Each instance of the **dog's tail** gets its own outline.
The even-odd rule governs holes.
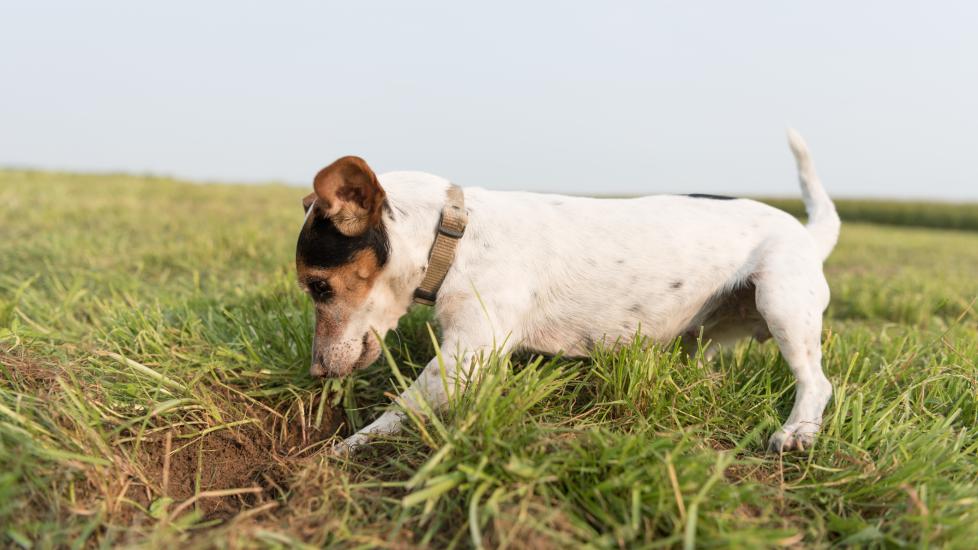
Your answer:
[[[817,249],[823,260],[829,256],[838,239],[841,222],[834,205],[824,188],[816,173],[807,145],[799,133],[789,127],[788,132],[789,144],[797,164],[803,199],[809,219],[806,226],[814,241]]]

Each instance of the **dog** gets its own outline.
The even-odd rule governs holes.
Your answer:
[[[297,242],[296,263],[299,284],[313,299],[316,316],[311,375],[339,378],[374,362],[381,355],[381,339],[416,302],[432,305],[442,331],[442,363],[433,358],[392,408],[333,449],[344,453],[364,444],[372,434],[398,432],[408,410],[420,413],[444,407],[480,367],[479,354],[517,350],[585,357],[595,346],[627,343],[639,333],[654,342],[667,343],[679,338],[709,359],[742,338],[774,339],[796,380],[795,399],[788,419],[768,440],[771,451],[802,450],[812,445],[833,390],[821,367],[822,316],[831,295],[821,267],[837,242],[841,222],[815,171],[806,143],[794,130],[788,130],[788,142],[796,160],[808,221],[806,226],[782,211],[753,200],[706,195],[657,195],[639,198],[611,199],[460,188],[444,178],[421,172],[390,172],[378,177],[361,157],[341,157],[314,176],[313,192],[302,200],[307,213]]]

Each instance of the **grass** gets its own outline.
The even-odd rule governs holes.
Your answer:
[[[764,441],[792,406],[793,383],[773,344],[748,344],[706,366],[686,361],[671,347],[648,347],[639,342],[620,350],[599,350],[586,360],[519,355],[487,357],[481,381],[448,411],[370,446],[350,460],[322,459],[318,453],[337,430],[345,434],[377,415],[397,386],[395,371],[409,379],[433,354],[426,309],[414,309],[388,341],[391,356],[350,379],[324,382],[307,377],[312,313],[293,280],[292,251],[300,220],[302,190],[278,186],[195,185],[161,179],[0,171],[0,536],[7,547],[124,546],[555,547],[939,546],[969,548],[978,537],[978,312],[978,233],[849,223],[826,268],[834,294],[825,331],[825,368],[836,389],[821,437],[812,451],[776,457],[764,453]]]
[[[956,203],[917,201],[885,200],[835,199],[836,208],[843,221],[852,221],[891,225],[971,230],[978,230],[978,203]],[[804,206],[800,199],[764,198],[762,201],[800,217],[805,215]]]

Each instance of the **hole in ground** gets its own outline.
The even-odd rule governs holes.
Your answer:
[[[218,430],[193,439],[180,438],[178,433],[171,432],[170,453],[167,461],[166,432],[157,432],[152,439],[142,440],[137,453],[137,461],[142,475],[136,474],[126,496],[146,508],[164,495],[179,503],[204,492],[259,487],[259,492],[199,498],[193,506],[207,519],[227,519],[245,509],[283,498],[289,489],[290,480],[301,459],[314,455],[322,446],[316,444],[330,439],[340,427],[340,414],[330,412],[325,415],[319,428],[310,425],[302,426],[299,417],[292,417],[289,422],[274,416],[263,425],[246,424]]]

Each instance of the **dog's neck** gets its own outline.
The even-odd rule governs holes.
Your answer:
[[[389,210],[383,217],[390,244],[391,254],[387,268],[390,272],[393,285],[399,297],[410,303],[414,290],[423,279],[430,251],[435,238],[439,218],[446,199],[446,191],[451,184],[448,180],[429,174],[418,172],[394,172],[381,175],[379,179],[387,194]]]

